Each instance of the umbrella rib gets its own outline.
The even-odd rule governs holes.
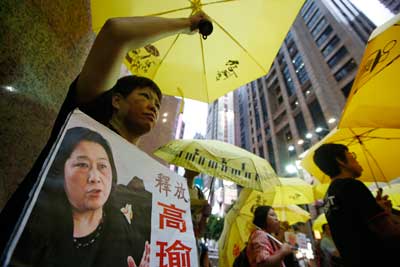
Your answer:
[[[201,6],[205,6],[215,4],[228,2],[239,1],[237,0],[221,0],[219,1],[211,2],[203,4],[202,2]]]
[[[243,50],[260,68],[264,73],[268,73],[267,72],[264,68],[250,53],[250,52],[241,45],[238,40],[235,39],[224,27],[215,20],[213,18],[213,21],[227,36]]]
[[[154,73],[153,79],[156,76],[159,69],[165,59],[169,54],[172,48],[176,43],[178,39],[180,36],[180,34],[178,34],[175,38],[173,42],[172,42],[170,46],[158,65]]]
[[[172,13],[184,10],[193,9],[191,8],[193,7],[189,6],[187,7],[186,7],[170,10],[157,13],[149,14],[144,16],[158,16]]]
[[[209,97],[208,86],[206,72],[205,62],[204,49],[202,38],[199,34],[201,48],[201,52],[203,69],[203,77],[205,85],[206,92],[207,98],[207,102],[208,102],[210,98]]]

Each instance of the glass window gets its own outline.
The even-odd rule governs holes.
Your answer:
[[[304,63],[300,54],[298,52],[292,61],[292,62],[295,67],[295,71],[300,82],[302,84],[303,84],[310,79],[309,78],[307,72],[305,68]]]
[[[328,125],[327,124],[323,113],[320,105],[317,99],[316,99],[308,105],[309,107],[310,113],[315,126],[316,127],[320,127],[328,129]]]
[[[312,17],[306,24],[309,29],[311,29],[319,18],[320,18],[320,11],[318,8],[317,10]]]
[[[354,80],[354,79],[351,81],[341,89],[342,92],[345,97],[347,98],[350,93]]]
[[[332,27],[329,25],[323,32],[317,40],[316,42],[319,48],[324,42],[325,42],[333,31]]]
[[[342,59],[348,54],[348,50],[343,46],[329,59],[330,60],[326,63],[332,68]]]
[[[285,66],[282,73],[284,77],[285,82],[288,95],[290,96],[294,94],[295,90],[294,84],[289,72],[288,66]]]
[[[334,74],[335,79],[338,81],[342,80],[344,78],[352,72],[357,66],[356,61],[355,63],[354,59],[351,59],[341,68]]]
[[[328,24],[326,19],[324,18],[322,18],[314,29],[313,29],[311,33],[314,38],[320,33],[323,28]]]
[[[272,141],[268,139],[267,144],[268,160],[271,165],[274,169],[275,171],[276,169],[276,165],[274,153]]]
[[[306,125],[304,118],[301,112],[299,114],[295,116],[295,123],[300,137],[303,138],[304,138],[308,131]]]
[[[323,56],[326,57],[331,53],[340,41],[340,38],[335,35],[323,49],[322,52]]]
[[[314,2],[313,1],[307,11],[303,14],[303,17],[304,21],[307,21],[312,14],[316,8],[316,6]]]

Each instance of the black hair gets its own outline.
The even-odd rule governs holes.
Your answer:
[[[261,229],[265,229],[267,227],[266,222],[269,210],[273,208],[271,206],[263,205],[264,206],[259,206],[255,209],[254,214],[253,224],[261,228]]]
[[[340,144],[322,144],[319,148],[315,150],[314,154],[313,159],[315,163],[319,168],[323,172],[332,178],[340,174],[340,168],[337,159],[347,162],[346,153],[348,150],[347,146]]]
[[[133,91],[140,88],[149,87],[156,93],[160,102],[162,101],[162,95],[161,91],[157,85],[154,81],[148,78],[140,76],[132,75],[128,75],[130,76],[125,76],[120,78],[110,91],[113,93],[118,93],[125,97],[126,97]]]
[[[98,133],[87,128],[81,127],[75,127],[67,130],[58,150],[56,156],[50,169],[48,175],[51,177],[56,177],[64,179],[64,165],[67,160],[71,155],[80,142],[85,141],[93,142],[98,144],[102,146],[107,154],[111,166],[112,172],[112,183],[114,186],[117,182],[117,173],[112,151],[110,146],[107,140],[103,138],[103,136]]]

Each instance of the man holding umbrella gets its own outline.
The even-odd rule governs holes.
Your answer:
[[[347,146],[340,144],[324,144],[316,150],[313,158],[316,165],[326,174],[331,178],[331,183],[326,194],[324,201],[325,214],[332,234],[332,237],[344,261],[345,266],[353,267],[384,266],[391,266],[391,263],[398,261],[396,253],[400,250],[400,226],[394,219],[391,210],[391,202],[379,191],[375,200],[369,189],[361,182],[355,179],[361,176],[363,170],[357,161],[354,153],[348,151]]]

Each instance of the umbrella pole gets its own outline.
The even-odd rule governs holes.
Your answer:
[[[213,187],[215,178],[213,175],[210,186],[210,191],[208,197],[208,202],[211,203],[211,195],[213,195],[214,185]]]

